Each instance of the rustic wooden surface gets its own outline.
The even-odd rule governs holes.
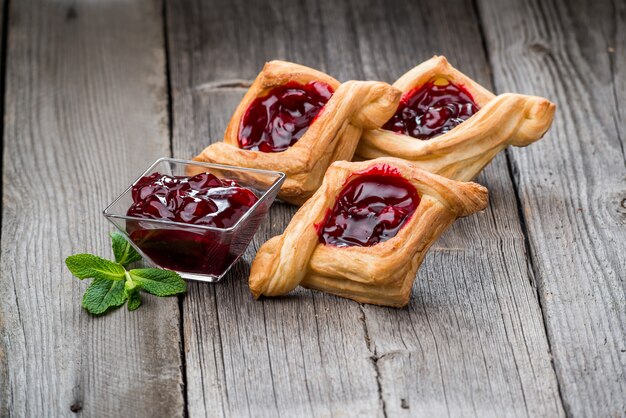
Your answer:
[[[411,305],[406,311],[365,306],[309,291],[300,291],[296,299],[251,301],[245,280],[255,250],[247,252],[244,263],[229,279],[229,290],[220,287],[194,286],[183,308],[190,415],[209,413],[207,406],[221,404],[226,413],[275,416],[279,410],[287,416],[352,413],[356,415],[486,415],[558,415],[562,413],[555,376],[552,369],[541,315],[529,274],[512,185],[503,157],[480,180],[492,190],[492,203],[489,211],[460,223],[447,234],[422,268]],[[292,60],[320,68],[341,79],[360,78],[391,80],[435,52],[444,51],[453,62],[487,84],[491,82],[476,20],[465,20],[475,14],[470,2],[456,2],[450,14],[437,15],[437,1],[419,8],[402,6],[386,17],[383,2],[357,2],[340,6],[330,1],[295,5],[291,3],[255,3],[254,8],[223,1],[204,8],[198,3],[172,3],[167,13],[174,122],[174,154],[179,157],[193,155],[205,146],[208,138],[219,139],[234,108],[245,89],[233,89],[233,79],[244,85],[257,74],[261,63],[273,57]],[[255,247],[282,230],[293,209],[287,206],[277,206],[272,213],[272,223],[255,237]],[[438,16],[429,29],[412,23],[420,20],[421,13]],[[337,386],[324,383],[343,374],[347,363],[351,373]],[[258,337],[253,343],[236,338],[242,333]],[[327,302],[329,310],[314,310],[320,298]],[[213,10],[224,10],[221,20],[212,22]],[[262,35],[261,50],[248,48]],[[336,339],[351,350],[335,351]],[[273,7],[281,11],[281,16],[261,12]],[[402,39],[419,40],[408,50]],[[264,381],[259,390],[243,391],[235,389],[253,387]],[[216,361],[215,352],[230,352]],[[458,44],[459,37],[465,37],[466,44]],[[227,388],[238,390],[233,397]],[[202,309],[215,313],[201,315]],[[321,388],[312,394],[311,386]]]
[[[3,193],[0,293],[0,416],[193,416],[626,416],[626,156],[624,152],[626,80],[626,7],[620,2],[510,1],[422,1],[226,1],[11,1],[6,8],[4,116]],[[109,255],[106,233],[110,228],[99,211],[157,156],[192,157],[210,142],[219,140],[234,108],[266,59],[289,59],[324,70],[339,79],[375,79],[390,81],[433,54],[444,54],[456,66],[496,92],[513,91],[546,96],[559,104],[555,125],[542,142],[500,155],[477,180],[489,188],[491,201],[487,211],[456,223],[433,247],[418,275],[409,307],[400,310],[364,305],[301,288],[289,297],[252,301],[245,281],[256,249],[268,238],[281,232],[296,209],[278,202],[241,261],[221,284],[191,284],[188,294],[178,301],[147,299],[144,307],[131,314],[124,309],[94,320],[79,307],[85,284],[71,278],[61,260],[79,250]]]
[[[626,132],[624,81],[626,36],[626,5],[622,2],[510,2],[483,1],[482,6],[485,32],[496,85],[499,91],[537,88],[560,105],[551,134],[542,146],[510,151],[521,208],[527,229],[534,270],[565,409],[569,414],[579,416],[626,416],[626,155],[624,151]]]
[[[153,160],[169,152],[165,65],[160,6],[153,1],[84,3],[53,1],[44,5],[22,0],[9,4],[4,127],[2,239],[0,301],[0,416],[30,417],[71,416],[74,411],[93,417],[118,416],[148,417],[184,415],[178,307],[177,299],[159,300],[145,298],[146,305],[134,313],[122,308],[105,317],[93,318],[81,308],[81,300],[86,284],[72,278],[62,262],[70,254],[84,251],[111,256],[107,233],[112,229],[100,211]]]

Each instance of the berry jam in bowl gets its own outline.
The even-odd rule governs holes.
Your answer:
[[[149,168],[109,206],[104,211],[104,216],[116,226],[133,246],[150,262],[159,267],[177,271],[183,278],[213,282],[221,280],[232,266],[244,252],[260,224],[265,218],[285,178],[284,173],[165,158],[158,160]]]

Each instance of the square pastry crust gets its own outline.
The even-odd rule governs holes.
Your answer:
[[[401,307],[408,303],[416,273],[428,249],[441,234],[456,218],[468,215],[485,208],[487,204],[487,190],[478,184],[457,182],[422,170],[415,163],[393,158],[380,158],[371,161],[357,162],[334,162],[328,170],[321,187],[298,211],[282,235],[272,238],[260,248],[253,263],[250,276],[250,288],[255,298],[261,295],[275,296],[287,293],[299,285],[323,291],[362,302],[388,306]],[[413,214],[394,237],[369,247],[340,247],[320,243],[318,227],[324,220],[327,212],[333,208],[338,197],[346,184],[371,169],[373,166],[398,173],[416,188],[421,201]]]
[[[551,125],[556,106],[548,100],[541,97],[507,93],[496,96],[476,82],[450,65],[444,56],[436,56],[404,74],[392,85],[406,94],[434,80],[443,79],[466,90],[479,108],[478,112],[449,131],[427,140],[422,140],[406,135],[383,129],[368,130],[364,133],[356,152],[355,159],[369,159],[390,156],[416,162],[423,169],[458,181],[468,181],[476,177],[480,172],[498,153],[509,145],[526,146],[542,138]]]
[[[200,153],[194,160],[222,164],[284,172],[287,176],[279,194],[279,198],[299,206],[310,197],[321,184],[325,171],[334,160],[351,160],[364,129],[373,129],[381,126],[393,115],[401,95],[400,91],[385,83],[372,81],[349,81],[342,84],[333,78],[321,72],[301,65],[280,61],[271,61],[266,64],[238,106],[227,127],[223,142],[212,144]],[[241,149],[238,144],[238,136],[243,117],[251,104],[258,98],[264,97],[275,88],[294,81],[303,85],[313,81],[321,81],[333,88],[334,93],[300,139],[286,150],[279,152],[265,152]]]

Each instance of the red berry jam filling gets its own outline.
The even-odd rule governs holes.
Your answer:
[[[304,134],[310,125],[333,94],[332,87],[322,82],[317,81],[302,85],[293,81],[282,86],[274,88],[266,96],[255,99],[249,106],[242,119],[238,139],[239,147],[243,149],[266,152],[278,152],[283,151],[297,142]]]
[[[241,245],[233,248],[234,243],[222,231],[206,230],[193,226],[208,226],[216,228],[230,228],[259,200],[251,190],[240,186],[236,181],[220,179],[209,173],[203,173],[192,177],[163,175],[157,172],[139,179],[132,188],[133,203],[127,211],[127,215],[137,218],[166,220],[188,224],[189,226],[166,225],[140,221],[127,221],[127,231],[132,241],[159,266],[181,271],[219,275],[235,259],[241,254]]]
[[[479,110],[470,93],[461,86],[454,84],[443,78],[438,78],[420,87],[414,89],[403,95],[402,99],[394,116],[384,125],[383,129],[411,136],[418,139],[426,140],[445,133],[449,131],[469,118]]]
[[[397,170],[385,164],[378,164],[363,172],[357,173],[357,177],[348,181],[339,195],[333,208],[327,212],[324,220],[318,227],[319,239],[321,243],[339,247],[354,246],[369,247],[393,238],[414,213],[420,202],[420,198],[414,186],[401,176]]]

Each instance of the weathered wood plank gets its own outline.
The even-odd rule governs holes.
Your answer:
[[[1,342],[1,331],[0,332],[0,394],[5,397],[5,395],[8,391],[8,369],[6,351]],[[0,55],[3,64],[6,56],[6,27],[5,20],[7,17],[7,3],[3,0],[0,3]],[[5,69],[3,65],[0,69],[0,93],[4,97],[5,82]],[[9,411],[8,402],[2,401],[0,404],[0,416],[9,416]],[[4,328],[3,312],[0,308],[0,330]],[[4,114],[4,99],[0,105],[0,113]],[[4,131],[4,118],[0,126],[2,126],[2,131]],[[2,211],[0,211],[0,225],[2,221]],[[2,139],[0,139],[0,144],[2,143]]]
[[[382,407],[376,383],[376,375],[367,346],[359,306],[346,300],[301,289],[294,298],[256,302],[251,298],[247,283],[251,261],[262,242],[282,231],[295,211],[291,205],[277,204],[272,207],[269,220],[261,228],[247,252],[221,284],[192,284],[184,303],[185,346],[187,370],[188,408],[190,416],[216,415],[237,416],[316,416],[343,415],[376,416]],[[196,111],[209,109],[210,138],[219,138],[234,107],[242,97],[244,91],[203,93],[197,100],[201,103]]]
[[[43,2],[22,0],[10,3],[3,172],[2,263],[0,281],[0,415],[20,417],[69,416],[81,410],[84,416],[182,416],[184,411],[179,343],[179,312],[176,298],[156,301],[148,296],[137,312],[129,312],[124,308],[102,318],[93,318],[80,307],[86,284],[74,279],[64,266],[64,257],[80,251],[111,255],[107,234],[111,229],[100,211],[153,160],[169,153],[164,52],[161,9],[158,1]]]
[[[188,409],[191,416],[214,415],[241,416],[382,416],[382,405],[377,384],[375,367],[371,360],[359,305],[346,300],[305,290],[298,290],[297,297],[258,302],[252,301],[247,284],[250,264],[258,247],[266,240],[282,231],[295,211],[293,207],[281,204],[272,208],[269,222],[262,227],[243,259],[223,283],[215,285],[193,285],[184,303],[185,344],[187,371]],[[168,3],[168,18],[174,125],[174,155],[183,158],[194,156],[212,140],[220,140],[230,116],[246,89],[236,87],[240,80],[253,80],[265,61],[274,58],[290,59],[324,69],[325,65],[323,30],[317,2],[302,2],[188,1]]]
[[[368,306],[364,307],[370,336],[380,372],[386,409],[390,416],[557,416],[563,414],[557,384],[551,364],[543,323],[525,252],[525,246],[512,185],[504,156],[499,156],[477,180],[490,190],[490,207],[483,213],[460,221],[441,238],[418,274],[413,298],[406,312]],[[393,80],[413,65],[437,53],[446,55],[453,64],[490,88],[489,67],[483,50],[478,23],[471,2],[455,2],[442,9],[440,2],[425,2],[417,8],[407,2],[386,8],[355,1],[352,5],[366,77]]]
[[[526,150],[514,150],[510,153],[528,232],[533,263],[556,369],[566,410],[571,416],[624,416],[626,412],[626,307],[626,213],[624,202],[626,191],[624,92],[626,45],[626,4],[618,1],[557,1],[501,2],[482,0],[479,5],[498,91],[513,89],[538,93],[551,98],[560,106],[549,140]]]
[[[184,304],[184,315],[189,409],[190,415],[320,415],[343,414],[348,416],[379,415],[558,416],[563,414],[541,315],[528,263],[513,187],[504,157],[499,157],[479,180],[492,191],[492,204],[487,212],[461,222],[442,238],[420,272],[409,309],[401,310],[365,306],[301,289],[292,297],[252,302],[246,282],[250,262],[258,246],[269,237],[281,232],[294,209],[281,205],[273,208],[271,219],[257,235],[253,246],[225,283],[214,286],[194,285]],[[451,61],[489,86],[489,72],[472,3],[458,0],[444,7],[435,1],[415,5],[408,2],[277,2],[213,1],[209,4],[191,1],[168,3],[168,18],[174,117],[174,154],[179,157],[192,157],[212,140],[219,140],[237,102],[245,90],[242,85],[253,78],[267,59],[288,59],[328,71],[340,79],[363,78],[392,80],[414,65],[438,52],[448,55]]]

